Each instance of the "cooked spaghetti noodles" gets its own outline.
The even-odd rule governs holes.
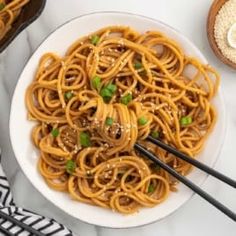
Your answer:
[[[16,19],[19,15],[22,9],[30,0],[0,0],[0,40],[2,39],[11,28]]]
[[[29,119],[37,122],[32,133],[33,142],[40,152],[38,168],[48,185],[54,189],[67,192],[78,201],[103,207],[127,214],[137,211],[141,207],[152,207],[164,201],[171,191],[175,191],[177,183],[170,175],[143,157],[133,149],[135,142],[139,142],[170,166],[185,176],[191,169],[190,165],[145,140],[148,135],[158,138],[193,157],[200,152],[208,135],[214,126],[216,119],[216,114],[211,102],[217,90],[219,79],[218,75],[210,66],[201,64],[197,59],[186,56],[181,48],[172,40],[159,32],[151,31],[141,34],[128,27],[122,26],[110,26],[102,29],[80,39],[69,48],[65,56],[61,57],[53,53],[46,53],[41,59],[34,79],[28,88],[26,94],[26,103],[29,114]]]

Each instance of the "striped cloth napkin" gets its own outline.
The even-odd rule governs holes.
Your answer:
[[[9,186],[9,184],[1,166],[0,167],[0,211],[1,211],[34,228],[35,229],[48,236],[73,236],[72,232],[63,225],[59,223],[52,219],[47,218],[43,216],[38,215],[35,213],[25,209],[16,206],[13,199]],[[20,236],[28,236],[33,235],[25,231],[19,227],[8,221],[0,218],[0,224],[2,228],[6,229],[9,233],[9,235]],[[0,232],[0,235],[7,235]]]

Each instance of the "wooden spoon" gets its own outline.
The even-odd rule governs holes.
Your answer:
[[[207,34],[209,43],[212,49],[215,54],[222,62],[235,69],[236,69],[236,63],[234,63],[225,57],[220,50],[217,45],[216,40],[215,42],[214,31],[215,19],[217,14],[220,9],[228,0],[214,0],[213,4],[212,4],[208,14],[207,27]]]

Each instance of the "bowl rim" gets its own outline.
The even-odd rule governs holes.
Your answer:
[[[41,0],[41,4],[37,11],[32,17],[27,20],[22,22],[8,37],[6,33],[7,40],[2,44],[0,46],[0,53],[2,53],[14,40],[21,32],[36,20],[42,13],[44,9],[46,4],[46,0]]]
[[[30,60],[31,60],[35,53],[44,43],[46,41],[59,29],[63,27],[71,22],[80,18],[92,15],[111,14],[118,14],[128,16],[134,16],[145,19],[153,21],[163,25],[184,37],[185,40],[197,51],[203,56],[207,64],[207,61],[204,55],[191,40],[180,31],[169,25],[160,20],[150,17],[139,14],[129,12],[121,11],[94,11],[96,12],[91,12],[74,17],[55,27],[53,31],[49,33],[35,49],[31,56],[26,62],[21,73],[20,72],[19,78],[21,78],[25,68]],[[21,170],[26,177],[32,184],[33,186],[44,198],[55,206],[60,210],[69,216],[75,218],[75,219],[88,224],[106,228],[115,229],[128,229],[140,227],[149,225],[163,220],[169,217],[175,213],[180,209],[188,202],[191,200],[196,193],[192,192],[184,203],[167,215],[164,216],[152,221],[138,225],[126,226],[125,227],[121,226],[117,227],[105,225],[101,225],[89,222],[83,219],[80,219],[70,214],[50,199],[40,192],[38,188],[33,184],[31,179],[27,177],[20,164],[15,151],[12,139],[14,133],[11,127],[12,122],[13,118],[12,114],[14,98],[16,94],[17,85],[16,85],[12,99],[10,113],[9,125],[10,135],[10,140],[15,157],[19,165]],[[223,136],[220,145],[219,150],[214,161],[213,162],[211,167],[214,168],[219,159],[225,139],[226,132],[227,130],[227,126],[226,122],[223,122],[222,132]],[[226,113],[225,102],[223,94],[220,86],[218,92],[222,105],[222,110],[221,112],[223,121],[226,121]],[[207,173],[199,185],[203,187],[205,183],[209,176]]]

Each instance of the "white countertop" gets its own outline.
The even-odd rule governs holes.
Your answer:
[[[46,7],[41,17],[17,38],[4,53],[0,55],[0,146],[2,150],[2,159],[3,167],[10,181],[14,197],[18,205],[27,208],[56,219],[73,230],[76,235],[87,236],[114,236],[118,235],[141,236],[147,235],[150,236],[158,235],[163,236],[206,236],[210,235],[219,236],[236,236],[236,224],[199,197],[195,196],[179,210],[170,216],[159,222],[146,226],[137,228],[121,230],[101,228],[86,224],[67,215],[46,200],[31,184],[25,177],[16,161],[10,145],[8,125],[11,98],[19,75],[28,59],[42,40],[58,26],[72,18],[89,12],[109,10],[131,12],[155,18],[164,22],[179,30],[191,40],[204,54],[211,65],[218,69],[222,78],[221,86],[224,94],[227,113],[227,132],[224,145],[216,169],[235,179],[236,179],[236,162],[234,145],[236,138],[236,72],[224,65],[214,56],[209,46],[206,35],[206,20],[209,7],[212,1],[208,0],[191,1],[187,0],[120,0],[116,1],[108,0],[62,0],[58,1],[52,0],[48,0]],[[209,177],[203,188],[215,197],[229,206],[236,212],[236,191]]]

